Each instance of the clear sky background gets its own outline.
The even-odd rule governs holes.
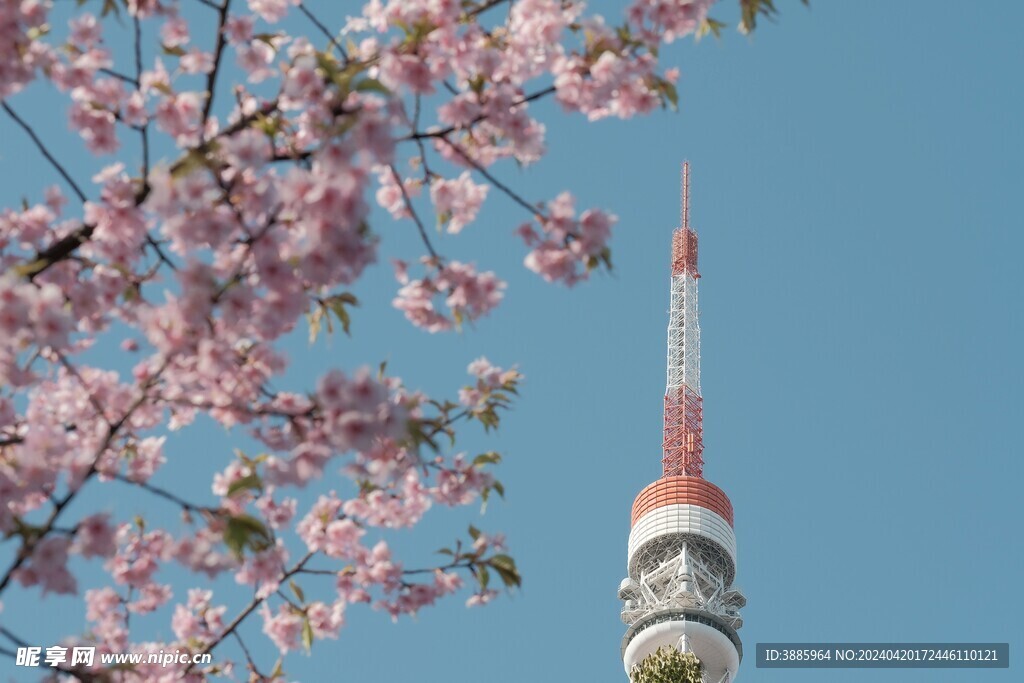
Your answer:
[[[309,387],[325,367],[388,363],[390,370],[434,395],[455,394],[468,362],[481,355],[526,373],[522,399],[497,436],[468,433],[465,448],[505,452],[500,474],[509,494],[483,515],[437,508],[421,527],[395,541],[408,557],[433,562],[432,552],[463,532],[467,523],[505,532],[526,579],[521,593],[471,611],[455,599],[394,626],[385,615],[355,606],[339,639],[288,659],[287,672],[304,681],[622,682],[618,584],[624,575],[630,504],[640,488],[659,476],[670,236],[678,221],[678,167],[684,156],[693,162],[692,221],[700,234],[706,477],[726,490],[735,503],[740,585],[747,595],[740,681],[1013,681],[1021,670],[756,670],[757,641],[1010,641],[1012,659],[1021,657],[1022,481],[1022,283],[1024,160],[1022,3],[816,1],[809,11],[793,0],[779,0],[784,14],[749,39],[729,31],[721,41],[674,43],[663,60],[682,65],[681,112],[588,125],[544,103],[550,154],[534,168],[499,167],[495,172],[532,201],[571,188],[583,205],[608,207],[620,216],[614,246],[615,272],[570,291],[545,284],[520,266],[525,251],[511,233],[522,211],[493,190],[481,219],[459,236],[437,237],[441,252],[495,270],[511,284],[498,312],[462,333],[434,337],[413,328],[388,304],[396,288],[388,264],[377,264],[354,290],[364,303],[353,319],[354,336],[308,346],[302,332],[289,341],[293,388]],[[168,464],[154,482],[171,488],[192,487],[226,465],[240,439],[208,424],[171,438]],[[86,627],[79,602],[25,592],[5,598],[3,622],[37,645]],[[7,118],[0,119],[0,205],[11,206],[57,179]],[[12,102],[50,133],[75,176],[86,180],[97,168],[41,91]],[[112,483],[91,504],[173,521],[174,509]],[[385,255],[415,258],[420,254],[412,226],[375,216]],[[254,620],[243,632],[269,668],[275,654]],[[138,623],[150,637],[170,637],[166,617]],[[247,593],[228,578],[221,592],[239,606]],[[1,660],[0,680],[35,678]],[[736,11],[727,1],[716,14],[732,21]],[[0,546],[4,566],[11,547]]]

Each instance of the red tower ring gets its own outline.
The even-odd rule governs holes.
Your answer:
[[[676,504],[696,505],[714,511],[733,526],[733,510],[731,502],[721,489],[702,478],[685,476],[670,476],[659,479],[646,487],[637,496],[632,506],[631,527],[645,514],[660,507]]]

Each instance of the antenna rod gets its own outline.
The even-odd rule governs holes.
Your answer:
[[[681,219],[680,228],[689,229],[690,189],[689,164],[688,160],[683,162],[682,166],[681,185]]]

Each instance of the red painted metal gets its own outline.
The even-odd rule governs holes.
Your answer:
[[[698,245],[698,239],[696,233],[688,227],[680,227],[673,232],[672,255],[672,276],[685,275],[696,278],[700,277],[697,267]]]
[[[702,477],[703,462],[702,455],[704,448],[702,434],[702,397],[685,385],[665,396],[664,410],[663,477],[681,476]]]
[[[732,526],[734,519],[733,507],[728,497],[722,489],[702,478],[682,476],[661,478],[648,485],[637,496],[632,506],[631,525],[635,525],[638,520],[652,510],[674,504],[694,505],[708,509],[720,515]]]

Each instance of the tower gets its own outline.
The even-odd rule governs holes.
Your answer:
[[[622,656],[626,673],[664,645],[691,652],[703,663],[705,683],[730,683],[735,680],[743,649],[737,631],[743,623],[738,611],[747,601],[733,582],[736,572],[736,545],[731,502],[723,491],[703,478],[702,401],[700,383],[700,335],[697,298],[697,236],[689,224],[689,163],[685,162],[682,169],[682,202],[680,226],[673,233],[667,380],[664,411],[663,476],[640,491],[633,504],[628,545],[627,576],[620,585],[619,597],[624,603],[621,615],[628,628],[622,640]]]

